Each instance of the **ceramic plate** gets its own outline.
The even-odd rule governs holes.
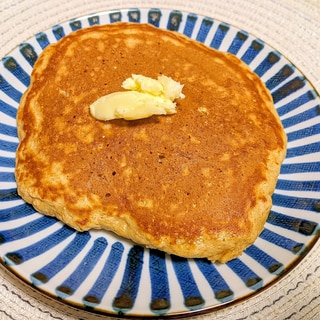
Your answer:
[[[252,35],[226,23],[207,17],[185,12],[157,9],[129,9],[100,13],[73,20],[56,26],[31,38],[2,59],[0,67],[0,190],[0,252],[1,262],[21,278],[45,293],[74,306],[101,313],[144,317],[189,315],[200,312],[208,312],[248,298],[272,284],[299,263],[318,239],[320,218],[320,99],[312,86],[299,70],[280,53]],[[41,215],[17,195],[14,175],[15,153],[18,143],[15,118],[21,96],[29,84],[32,68],[42,50],[49,44],[55,42],[72,31],[92,25],[113,23],[119,21],[146,22],[162,28],[178,31],[211,47],[235,54],[255,71],[270,90],[288,137],[288,150],[273,197],[273,206],[264,229],[255,243],[246,250],[242,256],[225,264],[213,264],[204,259],[187,259],[166,255],[160,251],[146,249],[104,231],[78,233],[52,218]]]

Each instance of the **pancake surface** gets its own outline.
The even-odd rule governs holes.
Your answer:
[[[57,43],[46,48],[34,66],[30,86],[23,97],[18,111],[17,122],[20,144],[17,151],[15,171],[19,194],[40,212],[57,218],[79,231],[97,228],[110,230],[137,243],[184,257],[205,257],[213,261],[225,262],[240,255],[245,248],[254,242],[262,230],[271,206],[271,199],[286,149],[286,137],[269,93],[259,78],[235,56],[211,49],[182,35],[143,24],[118,23],[79,30],[63,38]],[[105,122],[96,120],[90,115],[89,106],[99,97],[120,90],[122,82],[133,74],[140,74],[154,78],[161,74],[168,76],[184,85],[185,100],[177,100],[177,113],[169,116],[158,116],[134,121],[116,120]]]

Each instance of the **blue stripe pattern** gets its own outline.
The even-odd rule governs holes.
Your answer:
[[[71,20],[69,24],[72,30],[73,31],[80,30],[82,28],[82,24],[80,20]]]
[[[72,261],[83,249],[89,241],[91,237],[90,233],[85,232],[83,233],[76,233],[75,236],[63,250],[52,260],[42,268],[38,270],[31,275],[31,280],[33,284],[38,286],[48,282],[59,272],[68,266]],[[56,242],[60,242],[64,239],[57,239]],[[73,231],[70,235],[75,235]],[[50,239],[46,238],[46,242]]]
[[[124,275],[121,284],[120,288],[113,302],[113,307],[118,313],[123,314],[129,311],[133,306],[137,295],[140,282],[143,262],[144,254],[144,249],[139,246],[133,246],[129,252],[127,258],[126,266]]]
[[[268,217],[267,221],[272,224],[283,228],[289,230],[301,233],[302,234],[309,236],[316,233],[318,230],[318,224],[312,221],[310,221],[303,219],[299,219],[275,212],[276,211],[271,210]]]
[[[17,190],[16,188],[12,189],[0,189],[0,201],[2,202],[16,200],[21,200],[20,196],[18,195]],[[12,212],[14,213],[15,208],[12,208]],[[0,212],[3,212],[1,209]],[[18,209],[17,211],[19,211]]]
[[[83,299],[84,306],[92,307],[96,307],[100,303],[109,287],[120,265],[122,256],[123,255],[124,247],[120,242],[117,242],[112,245],[110,253],[105,263],[102,271],[94,284]]]
[[[136,23],[140,22],[140,20],[141,14],[139,9],[132,9],[128,11],[128,21],[131,22]]]
[[[289,165],[285,164],[282,165],[281,170],[281,174],[289,174],[300,173],[315,172],[319,172],[320,170],[320,162],[314,162],[312,163],[294,163]]]
[[[48,38],[46,33],[42,32],[36,35],[36,39],[41,47],[43,49],[47,47],[50,43],[49,39]]]
[[[183,32],[183,34],[189,37],[191,37],[196,23],[197,21],[197,15],[193,14],[189,14],[187,17],[187,19]]]
[[[186,259],[173,255],[171,257],[174,269],[181,288],[184,299],[184,303],[187,308],[191,310],[195,310],[200,308],[204,305],[205,301],[200,292],[197,283],[194,278],[187,259]]]
[[[249,47],[246,51],[241,58],[241,60],[245,63],[249,65],[256,57],[261,51],[264,47],[264,43],[260,40],[257,39],[252,41],[250,46]]]
[[[16,206],[13,209],[12,207],[0,210],[0,222],[5,222],[12,221],[30,216],[36,213],[35,209],[30,205],[26,203],[23,203],[23,204]]]
[[[196,37],[196,40],[200,42],[205,42],[205,41],[212,26],[214,22],[213,19],[208,18],[204,18],[201,24],[200,29]]]
[[[268,80],[266,82],[266,87],[270,90],[274,89],[276,87],[281,83],[288,79],[294,72],[294,68],[288,65],[285,65],[282,69]]]
[[[277,103],[283,99],[294,93],[305,86],[306,82],[304,78],[300,77],[296,77],[288,82],[280,88],[273,92],[272,91],[272,95],[274,103]]]
[[[0,146],[1,150],[5,151],[14,152],[15,152],[17,147],[18,147],[18,143],[17,142],[13,142],[6,140],[4,140],[0,139]]]
[[[277,63],[279,62],[280,58],[280,54],[279,54],[276,52],[270,52],[267,56],[259,65],[254,71],[259,77],[261,77],[272,67]]]
[[[293,126],[300,123],[311,119],[319,116],[319,115],[316,108],[312,108],[310,109],[300,113],[299,115],[296,115],[282,121],[283,125],[285,128]],[[299,120],[300,118],[300,122]]]
[[[278,190],[302,190],[307,191],[320,190],[320,181],[313,180],[311,181],[296,181],[282,180],[278,180],[277,187]]]
[[[22,93],[15,88],[0,74],[0,90],[6,94],[8,96],[15,101],[19,103],[22,95]],[[13,106],[10,106],[6,103],[4,101],[0,100],[0,104],[1,110],[3,109],[6,114],[9,111],[6,111],[6,106],[9,106],[10,112],[12,107]],[[16,113],[16,108],[14,113],[15,115]]]
[[[111,23],[120,22],[122,19],[122,15],[121,11],[115,11],[109,14],[110,21]]]
[[[170,13],[170,14],[167,25],[167,29],[173,31],[178,31],[179,28],[182,20],[182,13],[180,11],[176,10],[175,10]]]
[[[162,15],[161,10],[154,8],[156,9],[150,9],[148,12],[148,23],[153,25],[157,27],[159,27],[160,23],[160,20]]]
[[[227,266],[231,268],[233,272],[239,276],[246,286],[252,290],[257,290],[261,288],[263,284],[263,279],[261,279],[258,275],[239,259],[234,259],[228,262],[227,261]]]
[[[17,128],[3,123],[0,123],[0,134],[2,134],[13,137],[17,137]],[[11,117],[15,117],[16,113],[17,110],[15,108],[11,108],[13,112],[12,112],[8,114],[7,112],[5,113]],[[0,106],[2,112],[2,106],[0,101]]]
[[[38,57],[38,56],[33,47],[28,43],[24,43],[19,46],[20,51],[22,55],[29,64],[33,67]]]
[[[166,257],[165,253],[157,250],[150,250],[150,256],[149,263],[151,286],[151,303],[150,307],[152,311],[159,315],[165,313],[170,307],[170,296],[169,281],[167,273],[166,262]]]
[[[220,23],[214,36],[209,46],[215,49],[219,49],[225,37],[230,29],[230,27],[228,24],[224,23]]]
[[[97,15],[93,16],[88,18],[89,24],[91,26],[95,25],[99,25],[100,23],[100,17]]]
[[[213,263],[212,263],[206,259],[195,259],[195,261],[198,267],[205,277],[212,289],[214,293],[215,298],[222,303],[224,303],[232,300],[234,296],[233,292],[227,283],[221,275],[217,270]]]
[[[19,227],[1,231],[0,234],[0,244],[14,241],[29,237],[51,226],[56,223],[57,223],[57,220],[53,218],[45,216],[42,216],[38,218]]]
[[[99,237],[101,238],[96,239],[93,244],[89,251],[85,256],[71,275],[60,285],[56,289],[57,296],[64,299],[72,295],[85,280],[97,263],[106,248],[108,244],[105,238]]]
[[[280,116],[282,116],[290,112],[307,103],[317,98],[314,91],[308,90],[307,92],[302,94],[297,98],[282,106],[277,108],[277,111]]]
[[[245,252],[248,255],[260,264],[272,274],[279,275],[284,271],[284,267],[282,263],[275,259],[271,256],[262,250],[260,249],[255,245],[252,245],[246,249]]]
[[[15,182],[15,177],[13,172],[0,172],[0,181],[5,182]]]
[[[248,33],[244,31],[239,31],[236,35],[231,44],[229,48],[228,47],[228,52],[233,54],[236,55],[248,38]]]
[[[307,198],[302,198],[286,196],[275,193],[274,193],[272,197],[273,204],[280,207],[289,208],[300,210],[305,210],[310,212],[314,211],[313,204],[316,200],[317,199]]]
[[[314,142],[316,143],[311,143],[307,145],[304,145],[297,147],[287,149],[287,154],[286,156],[288,159],[291,158],[304,155],[312,154],[318,151],[320,146],[320,142]],[[320,189],[316,189],[314,190],[318,190]],[[316,158],[315,160],[317,160]]]
[[[272,231],[265,228],[260,235],[260,239],[261,238],[276,245],[293,253],[298,255],[302,253],[305,249],[305,245],[303,243],[299,243],[294,240],[288,238],[280,235]]]
[[[287,134],[288,142],[294,141],[301,138],[308,137],[312,137],[312,136],[320,133],[320,124],[318,124],[298,130]],[[316,159],[315,159],[316,161],[318,160]],[[315,151],[316,153],[316,150]]]
[[[13,158],[9,158],[0,156],[0,162],[2,167],[4,167],[11,168],[15,166],[15,159]]]
[[[26,87],[29,86],[30,82],[30,77],[26,71],[21,67],[13,57],[4,57],[2,61],[5,68],[10,71],[13,75],[23,83]]]
[[[57,41],[58,40],[59,40],[66,35],[65,34],[63,27],[61,25],[57,25],[53,27],[52,30],[53,33]]]
[[[31,245],[16,251],[7,253],[5,256],[5,260],[7,264],[20,264],[36,257],[48,251],[62,241],[66,239],[74,233],[74,231],[65,225],[58,230],[49,235],[45,238],[39,241],[35,242]]]

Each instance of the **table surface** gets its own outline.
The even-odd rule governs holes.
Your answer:
[[[67,20],[96,12],[106,11],[111,9],[137,7],[154,7],[183,10],[208,16],[227,22],[260,38],[280,52],[302,71],[319,93],[320,91],[320,0],[266,0],[262,1],[248,0],[199,0],[190,2],[183,0],[131,0],[117,1],[99,0],[91,1],[69,0],[56,1],[44,0],[0,0],[0,56],[4,57],[17,46],[37,33]],[[320,309],[320,245],[319,240],[301,263],[279,281],[261,293],[245,301],[207,315],[194,316],[190,319],[319,319]],[[27,319],[110,319],[106,316],[94,315],[82,310],[78,310],[45,296],[19,279],[0,264],[0,319],[14,319],[18,320]]]

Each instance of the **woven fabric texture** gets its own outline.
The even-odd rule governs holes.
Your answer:
[[[196,1],[174,0],[94,0],[62,0],[58,1],[44,0],[0,0],[0,56],[3,57],[18,45],[34,35],[55,25],[73,18],[110,9],[140,7],[153,7],[183,10],[209,16],[224,21],[249,32],[275,48],[290,60],[295,66],[301,70],[314,86],[316,90],[320,93],[320,0],[267,0],[263,1],[247,0],[200,0]],[[319,319],[320,309],[320,245],[319,241],[298,266],[273,285],[251,298],[224,309],[219,310],[212,313],[192,317],[192,319],[235,319],[239,320],[250,319]],[[108,317],[93,314],[73,308],[40,293],[20,280],[0,264],[0,319],[6,320],[11,319],[17,320],[32,319],[60,320],[83,319],[108,319]]]

